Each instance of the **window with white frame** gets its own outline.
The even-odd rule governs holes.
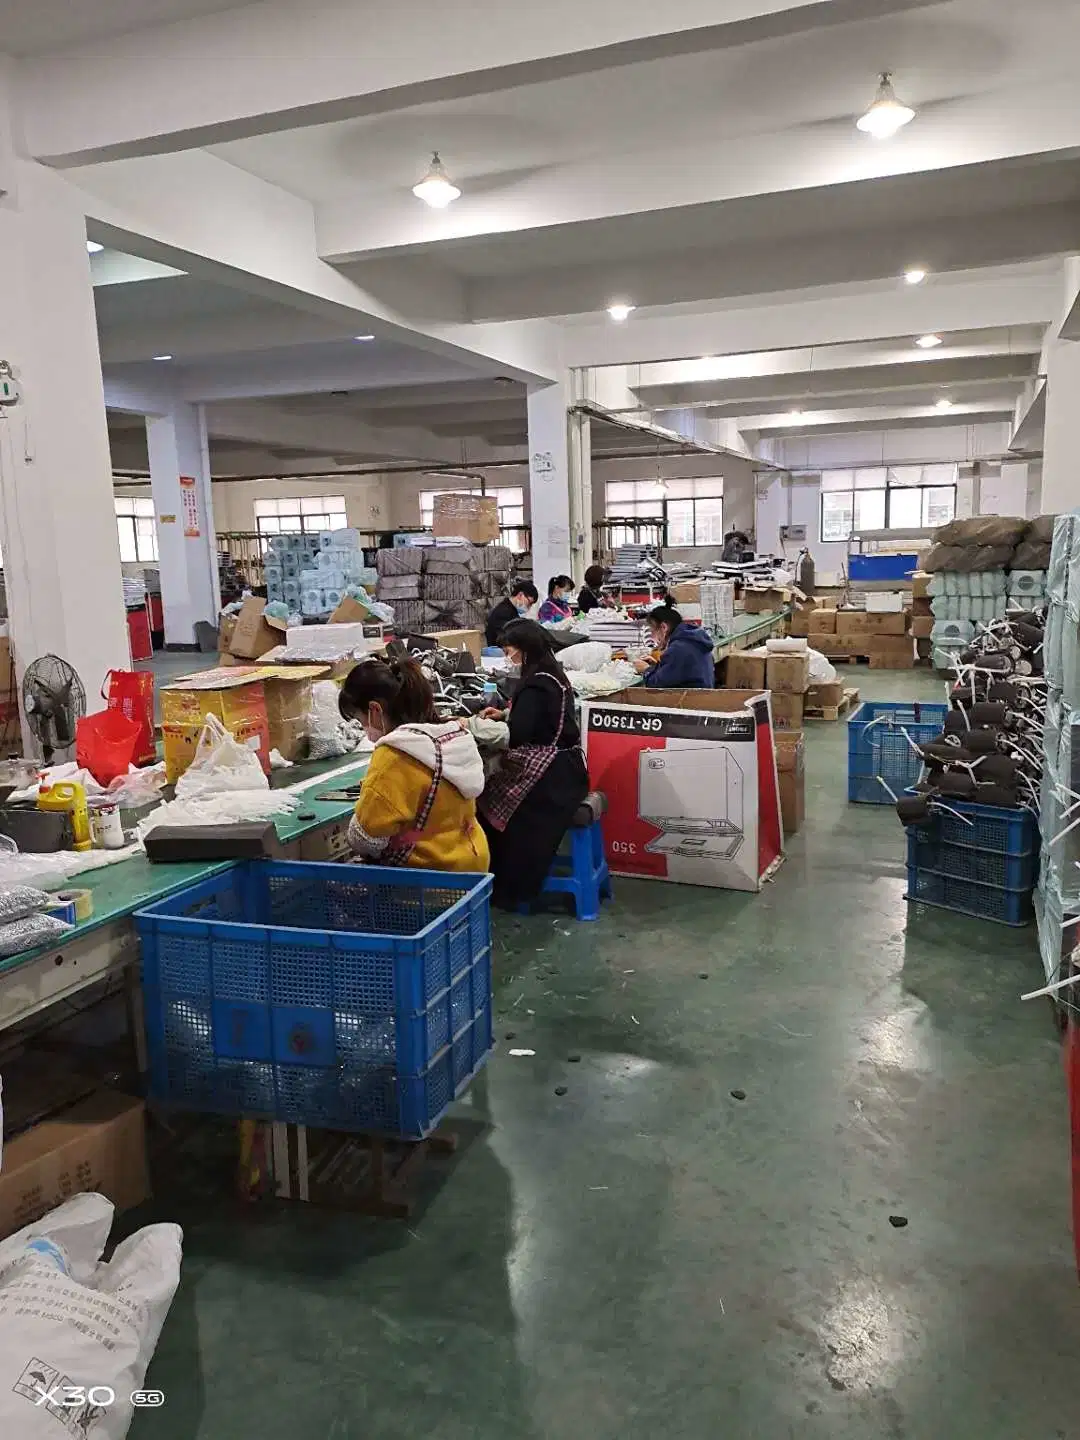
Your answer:
[[[667,542],[668,547],[717,545],[723,542],[723,482],[721,477],[682,480],[608,481],[605,488],[605,515],[608,520],[635,519],[654,519],[667,522]],[[623,530],[616,525],[611,532],[611,544],[632,543],[637,537],[635,526],[626,526]]]
[[[311,496],[270,499],[257,499],[254,503],[256,526],[259,533],[266,536],[281,533],[316,533],[322,530],[344,529],[347,525],[345,498],[338,496]]]
[[[157,541],[153,499],[149,497],[127,497],[113,496],[119,540],[121,560],[127,562],[156,562],[158,558]]]
[[[419,492],[420,512],[420,525],[429,530],[433,524],[435,499],[437,495],[449,494],[477,496],[483,495],[496,501],[499,519],[501,543],[516,551],[525,549],[524,531],[525,517],[523,487],[498,487],[483,489],[479,486],[471,488],[446,488]]]
[[[824,542],[847,542],[854,536],[869,530],[929,529],[949,522],[955,517],[957,468],[956,464],[937,464],[833,470],[823,471],[821,477],[820,539]]]

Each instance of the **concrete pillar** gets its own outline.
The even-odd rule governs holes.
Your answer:
[[[1042,513],[1056,513],[1080,507],[1080,341],[1056,340],[1048,345],[1046,353],[1047,384],[1043,455],[1042,493],[1040,509]]]
[[[19,677],[29,661],[50,651],[70,661],[83,680],[90,712],[103,707],[99,692],[108,669],[130,667],[130,661],[99,350],[83,213],[60,175],[30,162],[10,160],[11,189],[0,202],[0,360],[9,365],[19,399],[0,407],[0,526],[12,645]]]
[[[573,574],[570,487],[570,453],[568,415],[569,383],[559,383],[530,390],[527,399],[530,505],[534,581],[543,597],[550,577],[561,573]]]
[[[753,461],[724,456],[721,462],[723,477],[723,505],[724,533],[736,529],[752,537],[755,530],[755,483]]]
[[[195,642],[194,625],[199,621],[215,622],[220,608],[220,596],[206,428],[202,407],[178,401],[164,414],[146,416],[147,440],[157,534],[166,646],[190,646]]]

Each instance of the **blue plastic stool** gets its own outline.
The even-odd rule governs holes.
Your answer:
[[[612,887],[608,864],[605,859],[601,824],[601,817],[607,808],[606,796],[601,792],[590,792],[576,813],[566,837],[570,843],[568,853],[560,848],[542,888],[541,895],[568,894],[573,898],[576,916],[579,921],[599,920],[601,899],[612,897]],[[530,907],[524,905],[523,911],[527,913]]]

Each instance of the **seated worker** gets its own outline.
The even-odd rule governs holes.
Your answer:
[[[520,620],[510,623],[500,641],[512,663],[520,665],[521,679],[508,711],[486,710],[484,716],[509,721],[509,744],[500,768],[491,776],[479,802],[479,811],[489,844],[496,902],[507,907],[533,900],[540,891],[564,835],[588,790],[588,775],[582,750],[572,688],[554,655],[549,635],[536,621]]]
[[[604,581],[604,571],[601,565],[592,565],[585,571],[584,584],[579,594],[578,601],[578,606],[580,613],[585,614],[595,608],[608,606],[609,602],[600,592]]]
[[[460,872],[486,872],[489,865],[488,844],[476,815],[476,801],[484,786],[483,763],[474,739],[457,721],[441,722],[435,717],[433,688],[415,661],[372,659],[358,665],[347,675],[338,701],[342,718],[360,720],[375,747],[348,830],[349,846],[368,863]]]
[[[566,575],[556,575],[549,580],[547,599],[541,604],[537,617],[540,624],[556,622],[570,618],[572,612],[570,603],[573,593],[573,579]]]
[[[680,613],[668,603],[657,607],[648,614],[647,623],[659,657],[656,661],[644,659],[635,662],[635,668],[644,678],[644,685],[654,688],[713,688],[715,683],[714,648],[711,635],[701,627],[685,623]]]
[[[505,627],[514,620],[526,615],[529,609],[537,603],[539,597],[536,587],[529,581],[514,582],[509,598],[505,598],[496,605],[489,614],[485,626],[485,641],[487,646],[492,647],[497,646],[500,634]]]

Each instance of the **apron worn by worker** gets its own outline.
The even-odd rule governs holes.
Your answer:
[[[430,817],[444,769],[442,752],[444,744],[456,738],[453,733],[433,738],[435,754],[431,783],[410,829],[392,837],[377,863],[388,866],[407,866]]]
[[[479,807],[494,829],[503,832],[519,806],[547,771],[559,753],[558,746],[564,729],[567,699],[570,692],[554,676],[542,675],[560,689],[561,703],[557,730],[553,742],[548,745],[529,745],[513,747],[503,756],[500,768],[489,778],[479,802]]]

